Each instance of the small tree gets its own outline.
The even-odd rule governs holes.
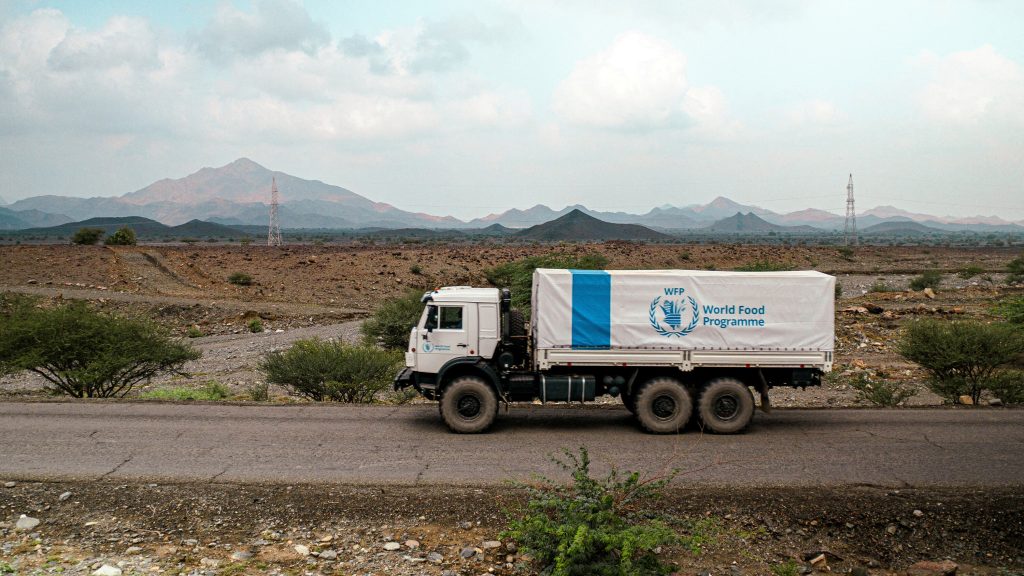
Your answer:
[[[373,401],[374,397],[389,386],[401,363],[402,355],[395,351],[385,350],[372,346],[355,346],[336,341],[326,341],[314,338],[296,341],[290,349],[270,353],[262,360],[259,367],[267,374],[266,382],[287,386],[294,394],[316,401],[330,400],[349,403],[364,403]]]
[[[366,344],[379,344],[386,348],[393,349],[404,349],[408,344],[410,329],[417,324],[422,313],[424,305],[421,301],[424,292],[410,289],[401,296],[386,301],[375,311],[373,315],[362,324],[361,329]]]
[[[22,305],[16,305],[0,323],[0,372],[27,370],[40,375],[53,385],[56,391],[74,397],[123,397],[138,383],[164,372],[180,373],[185,363],[202,355],[189,345],[171,339],[165,330],[148,320],[127,318],[102,314],[78,301],[49,309]]]
[[[929,387],[936,393],[956,403],[961,395],[969,395],[974,404],[978,404],[982,392],[993,385],[1002,369],[1013,363],[1024,351],[1024,336],[1018,331],[1002,324],[987,324],[971,321],[959,321],[921,320],[908,324],[899,344],[899,351],[903,357],[918,364],[928,372],[930,377]]]
[[[134,230],[127,226],[123,226],[105,240],[105,244],[110,245],[137,245],[137,239]]]
[[[100,228],[83,227],[76,231],[72,238],[72,243],[79,245],[95,245],[102,237],[104,233],[104,230]]]

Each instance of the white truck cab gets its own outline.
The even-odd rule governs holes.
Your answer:
[[[500,292],[497,288],[477,288],[466,286],[442,288],[425,294],[422,301],[426,304],[419,322],[411,331],[408,350],[406,354],[406,366],[419,373],[436,374],[451,360],[464,357],[492,358],[499,342],[500,322],[499,314]]]

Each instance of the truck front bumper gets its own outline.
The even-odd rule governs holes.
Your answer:
[[[406,367],[395,378],[393,385],[393,389],[397,391],[414,385],[414,372],[412,368]]]

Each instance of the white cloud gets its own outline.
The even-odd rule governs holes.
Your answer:
[[[312,52],[330,41],[330,35],[322,24],[314,22],[304,8],[293,0],[255,0],[252,12],[241,11],[228,4],[222,4],[212,22],[197,36],[197,45],[204,54],[216,60],[237,56],[245,57],[257,55],[272,50],[297,50]]]
[[[842,118],[842,114],[835,103],[829,100],[815,99],[810,99],[798,103],[789,110],[787,114],[788,120],[793,124],[799,127],[810,125],[830,125],[836,123]]]
[[[659,128],[676,128],[699,124],[707,126],[721,125],[726,111],[725,98],[714,86],[690,87],[686,79],[686,56],[666,41],[638,32],[629,32],[619,36],[608,48],[579,62],[555,91],[553,105],[555,112],[568,122],[579,125],[613,129],[639,130]]]
[[[992,45],[984,45],[977,49],[952,53],[942,57],[926,53],[917,61],[931,73],[931,80],[919,95],[922,111],[931,119],[967,125],[990,121],[1001,121],[1024,122],[1024,69],[1021,65],[1001,54]]]

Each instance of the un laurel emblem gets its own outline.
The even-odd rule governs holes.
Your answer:
[[[697,302],[692,296],[676,299],[665,298],[658,296],[651,303],[649,310],[649,321],[654,330],[661,335],[667,337],[677,336],[682,337],[687,335],[695,329],[699,321],[699,310]],[[691,317],[688,325],[684,321],[684,316],[688,313]]]

